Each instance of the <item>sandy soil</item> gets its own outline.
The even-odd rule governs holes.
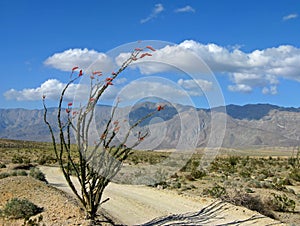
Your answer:
[[[150,221],[155,218],[159,217],[168,216],[172,214],[184,214],[190,212],[198,212],[202,209],[216,200],[204,198],[184,196],[168,190],[158,190],[158,189],[145,186],[129,185],[123,185],[111,183],[105,191],[103,200],[109,197],[109,201],[103,204],[102,211],[109,215],[116,223],[128,225],[133,225],[142,224]],[[260,214],[242,207],[238,207],[230,204],[225,204],[216,216],[211,217],[211,221],[203,225],[214,225],[243,220],[247,219],[255,215],[262,217],[258,219],[235,225],[284,225],[279,222],[269,218],[261,216]],[[45,174],[49,184],[66,192],[72,194],[65,181],[58,167],[51,167],[41,166],[40,169]]]
[[[31,218],[33,219],[37,219],[41,214],[43,218],[41,224],[48,225],[56,226],[83,225],[87,225],[87,223],[84,219],[84,211],[80,209],[78,203],[72,196],[42,182],[37,180],[30,177],[20,176],[15,177],[11,177],[5,178],[0,180],[0,209],[2,209],[7,202],[12,198],[17,198],[26,199],[32,202],[44,210],[39,214]],[[10,219],[0,218],[0,226],[20,226],[24,224],[24,220],[14,220]]]

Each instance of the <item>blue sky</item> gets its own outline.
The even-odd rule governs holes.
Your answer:
[[[124,74],[125,78],[120,78],[111,89],[111,95],[124,87],[134,85],[138,80],[140,89],[144,90],[150,88],[161,98],[170,90],[170,96],[175,97],[174,90],[166,85],[166,80],[148,77],[164,78],[178,88],[184,89],[198,107],[206,106],[203,93],[213,92],[215,83],[219,85],[226,104],[269,103],[284,106],[300,107],[300,2],[296,0],[259,0],[243,1],[239,0],[155,1],[150,0],[144,1],[99,1],[55,0],[51,1],[29,0],[0,0],[0,23],[1,33],[0,52],[2,79],[0,101],[0,108],[42,108],[41,95],[46,93],[49,99],[49,105],[55,106],[57,94],[69,78],[69,70],[74,66],[87,66],[96,59],[101,60],[104,66],[107,52],[115,48],[119,51],[128,49],[132,42],[140,46],[150,43],[137,40],[158,40],[176,44],[171,49],[161,48],[161,42],[154,42],[153,46],[159,49],[152,55],[155,60],[160,61],[164,55],[174,56],[170,63],[197,70],[184,54],[187,50],[193,52],[207,64],[213,73],[205,77],[181,75],[171,70],[159,70],[157,64],[153,65],[157,71],[138,65]],[[197,80],[198,88],[196,91],[193,79]],[[150,93],[144,92],[145,97]],[[117,47],[124,44],[124,48]]]

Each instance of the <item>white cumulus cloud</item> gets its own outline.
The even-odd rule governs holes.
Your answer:
[[[140,20],[141,25],[142,24],[147,22],[155,18],[161,13],[165,10],[164,9],[163,5],[159,3],[158,5],[157,3],[152,11],[152,12],[149,16],[145,18]]]
[[[60,97],[60,93],[61,93],[66,84],[63,83],[55,79],[50,79],[46,81],[40,86],[41,87],[24,89],[19,91],[14,89],[11,89],[4,93],[5,98],[20,101],[31,100],[29,101],[36,100],[41,100],[42,96],[46,95],[47,99],[56,100]],[[68,100],[72,100],[76,92],[81,92],[86,89],[81,85],[77,84],[71,84],[67,92],[66,93],[65,98]],[[87,94],[87,91],[83,93]]]
[[[43,95],[45,95],[47,99],[52,100],[58,101],[60,97],[62,91],[66,84],[56,79],[49,79],[36,88],[28,88],[21,90],[10,89],[3,94],[7,100],[28,101],[34,101],[41,100]],[[64,96],[65,101],[70,101],[74,100],[85,103],[88,100],[90,92],[90,83],[82,83],[78,84],[72,83],[74,84],[70,84]],[[116,86],[126,82],[127,80],[126,78],[114,79],[114,85],[109,87],[103,94],[102,98],[105,100],[113,100],[116,96],[120,89]]]
[[[201,79],[190,79],[186,80],[182,79],[179,79],[177,83],[183,88],[192,96],[201,96],[205,92],[212,90],[213,86],[213,83],[210,81],[205,80]]]
[[[263,93],[274,94],[278,93],[276,88],[279,83],[280,78],[288,79],[300,82],[300,49],[291,45],[280,45],[282,46],[254,50],[250,52],[244,52],[238,48],[230,49],[218,45],[213,43],[204,44],[191,40],[187,40],[177,45],[164,47],[152,53],[152,57],[143,58],[134,65],[140,69],[141,73],[148,74],[171,71],[177,68],[189,73],[208,73],[211,71],[218,74],[228,75],[233,84],[228,87],[231,91],[251,92],[254,88],[258,88],[262,89]],[[124,53],[119,55],[116,60],[119,65],[129,55]],[[266,92],[267,88],[270,91]]]
[[[86,48],[82,49],[76,48],[74,49],[70,49],[60,53],[56,53],[45,60],[44,64],[51,67],[64,71],[71,71],[73,67],[77,66],[86,70],[89,66],[96,67],[92,69],[94,69],[104,71],[110,71],[113,66],[112,60],[105,54],[103,53],[98,52],[94,50],[89,50]]]

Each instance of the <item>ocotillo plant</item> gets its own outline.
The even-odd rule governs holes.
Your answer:
[[[147,136],[149,132],[139,132],[134,142],[130,146],[126,145],[127,140],[132,132],[141,122],[150,117],[158,111],[163,110],[160,105],[152,112],[140,119],[129,127],[122,139],[117,145],[113,145],[122,124],[114,119],[115,112],[118,106],[118,102],[113,108],[109,119],[104,127],[104,131],[99,131],[99,139],[90,144],[89,139],[90,131],[97,104],[100,98],[110,86],[112,86],[114,81],[131,63],[142,58],[152,56],[148,51],[156,51],[150,45],[143,49],[139,48],[134,49],[129,57],[121,66],[117,71],[106,77],[101,71],[95,71],[90,74],[90,78],[89,95],[86,103],[81,105],[78,109],[72,109],[73,102],[66,103],[65,98],[65,93],[72,84],[81,77],[86,75],[82,69],[75,67],[71,70],[70,80],[63,89],[60,95],[57,114],[58,138],[52,126],[49,122],[47,118],[46,96],[43,96],[44,116],[44,122],[48,125],[53,144],[53,148],[58,162],[65,178],[68,184],[76,196],[82,204],[86,212],[86,218],[92,220],[96,217],[98,208],[108,200],[102,200],[103,191],[112,179],[119,171],[123,162],[128,156],[133,148],[142,142]],[[74,182],[70,177],[75,175],[78,180],[80,185],[80,190],[76,189]],[[62,106],[66,104],[66,111]],[[75,151],[70,149],[75,146]],[[76,141],[72,145],[72,140]]]

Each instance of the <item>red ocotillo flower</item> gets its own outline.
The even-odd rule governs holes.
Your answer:
[[[142,58],[146,56],[152,56],[152,54],[148,53],[144,53],[139,57]]]
[[[80,69],[78,76],[82,76],[83,75],[83,71],[81,70]]]
[[[108,85],[113,85],[113,83],[109,81],[105,84]]]
[[[157,106],[157,111],[160,111],[164,109],[164,107],[160,105]]]
[[[109,77],[105,79],[107,80],[105,81],[112,81],[113,79]]]
[[[155,49],[151,46],[146,46],[146,48],[150,49],[152,51],[156,51],[156,49]]]
[[[98,75],[98,76],[102,75],[102,72],[100,71],[95,71],[91,73],[94,75]]]
[[[96,78],[92,75],[91,74],[90,79],[94,79]]]
[[[113,131],[115,132],[118,132],[120,128],[120,126],[115,128],[114,129]]]
[[[68,114],[72,111],[71,110],[67,108],[66,110],[66,114],[67,112]]]
[[[106,134],[104,133],[103,133],[100,138],[101,140],[102,138],[102,140],[106,138]]]
[[[68,105],[69,107],[73,105],[72,102],[69,102]]]
[[[115,72],[110,73],[114,76],[117,75]]]
[[[139,48],[135,48],[135,51],[143,51],[143,49]]]
[[[80,67],[77,66],[72,68],[72,72],[78,69]]]

